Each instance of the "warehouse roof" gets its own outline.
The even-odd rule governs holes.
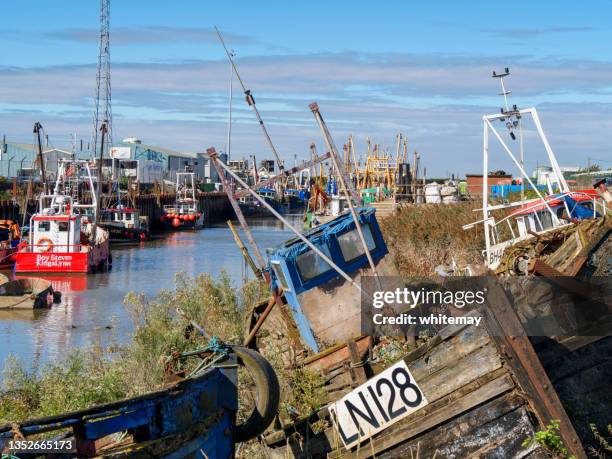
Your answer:
[[[138,147],[139,149],[150,150],[158,152],[163,153],[169,156],[173,156],[190,158],[194,158],[197,156],[195,153],[191,153],[181,152],[167,148],[141,143],[122,142],[116,145],[120,146],[133,147]]]

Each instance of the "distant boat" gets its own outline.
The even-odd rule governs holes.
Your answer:
[[[196,199],[194,173],[176,173],[176,202],[172,205],[165,205],[160,220],[167,230],[198,229],[203,226],[204,218],[204,214],[199,208],[198,200]]]
[[[145,217],[141,217],[138,209],[121,205],[114,208],[107,208],[102,211],[100,219],[99,226],[107,230],[109,234],[110,241],[144,241],[150,239],[150,234],[148,222]]]

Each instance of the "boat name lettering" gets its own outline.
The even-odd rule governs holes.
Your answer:
[[[52,254],[48,255],[42,254],[37,254],[36,259],[36,266],[47,267],[70,267],[72,264],[72,255],[58,255]]]

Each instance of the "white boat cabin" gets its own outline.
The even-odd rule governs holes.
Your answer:
[[[115,208],[111,209],[106,209],[102,216],[102,222],[110,223],[114,223],[127,228],[135,228],[141,226],[140,213],[138,209],[132,208]]]
[[[40,206],[41,212],[34,215],[30,221],[30,247],[31,251],[36,253],[57,252],[81,252],[81,219],[79,215],[72,213],[73,206],[72,199],[67,196],[42,196],[40,199]],[[43,204],[50,201],[50,205],[46,206]]]

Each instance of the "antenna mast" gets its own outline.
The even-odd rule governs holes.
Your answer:
[[[96,89],[94,105],[92,133],[91,154],[92,158],[97,157],[98,137],[102,123],[106,122],[106,140],[104,148],[107,152],[112,144],[113,137],[111,101],[110,59],[109,21],[110,9],[110,0],[100,0],[100,22],[99,51],[97,64],[96,85]],[[103,157],[105,152],[101,153],[100,157]]]
[[[508,67],[506,67],[503,72],[498,73],[495,71],[491,72],[493,78],[499,79],[501,86],[501,94],[504,98],[504,105],[506,106],[501,108],[501,112],[504,117],[500,120],[504,122],[510,133],[510,137],[514,140],[516,140],[516,136],[514,130],[520,126],[521,115],[516,105],[513,105],[511,109],[508,101],[508,97],[511,93],[511,91],[507,90],[504,83],[504,78],[510,75],[510,71]]]

